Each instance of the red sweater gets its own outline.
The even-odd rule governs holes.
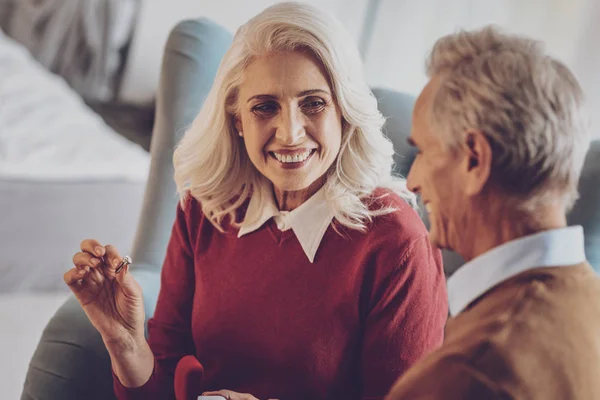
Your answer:
[[[390,194],[373,206],[392,205],[398,210],[386,216],[376,217],[366,233],[342,228],[342,236],[330,226],[324,236],[313,264],[309,262],[292,230],[280,232],[271,218],[260,230],[239,238],[234,228],[228,228],[224,234],[215,229],[204,215],[198,202],[190,197],[184,211],[179,206],[162,272],[160,292],[154,316],[148,321],[149,343],[156,360],[151,379],[140,388],[127,389],[115,378],[115,391],[119,399],[174,399],[173,375],[177,364],[184,355],[194,355],[204,367],[204,377],[194,386],[200,391],[227,389],[252,394],[260,399],[275,398],[284,400],[329,399],[381,399],[400,375],[415,362],[441,344],[447,313],[447,298],[440,252],[431,248],[425,227],[416,212],[398,196]]]

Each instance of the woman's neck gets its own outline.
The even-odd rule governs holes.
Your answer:
[[[304,189],[293,191],[280,190],[273,184],[273,190],[279,211],[291,211],[297,208],[316,193],[324,184],[326,179],[320,178]]]

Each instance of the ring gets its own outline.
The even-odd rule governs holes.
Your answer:
[[[124,256],[123,258],[115,270],[115,274],[118,274],[126,265],[129,266],[132,262],[131,258],[128,256]]]

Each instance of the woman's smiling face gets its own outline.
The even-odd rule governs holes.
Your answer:
[[[272,182],[276,191],[297,191],[309,189],[314,192],[323,184],[321,179],[334,162],[340,150],[342,133],[342,119],[323,67],[315,57],[307,52],[296,51],[271,53],[256,59],[244,70],[244,78],[238,93],[239,112],[236,121],[236,128],[243,136],[248,156],[259,172]]]

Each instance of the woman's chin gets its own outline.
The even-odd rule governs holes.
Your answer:
[[[301,182],[287,182],[283,181],[285,182],[272,182],[274,187],[278,190],[281,191],[289,192],[293,192],[305,190],[310,186],[310,181],[309,183]]]

